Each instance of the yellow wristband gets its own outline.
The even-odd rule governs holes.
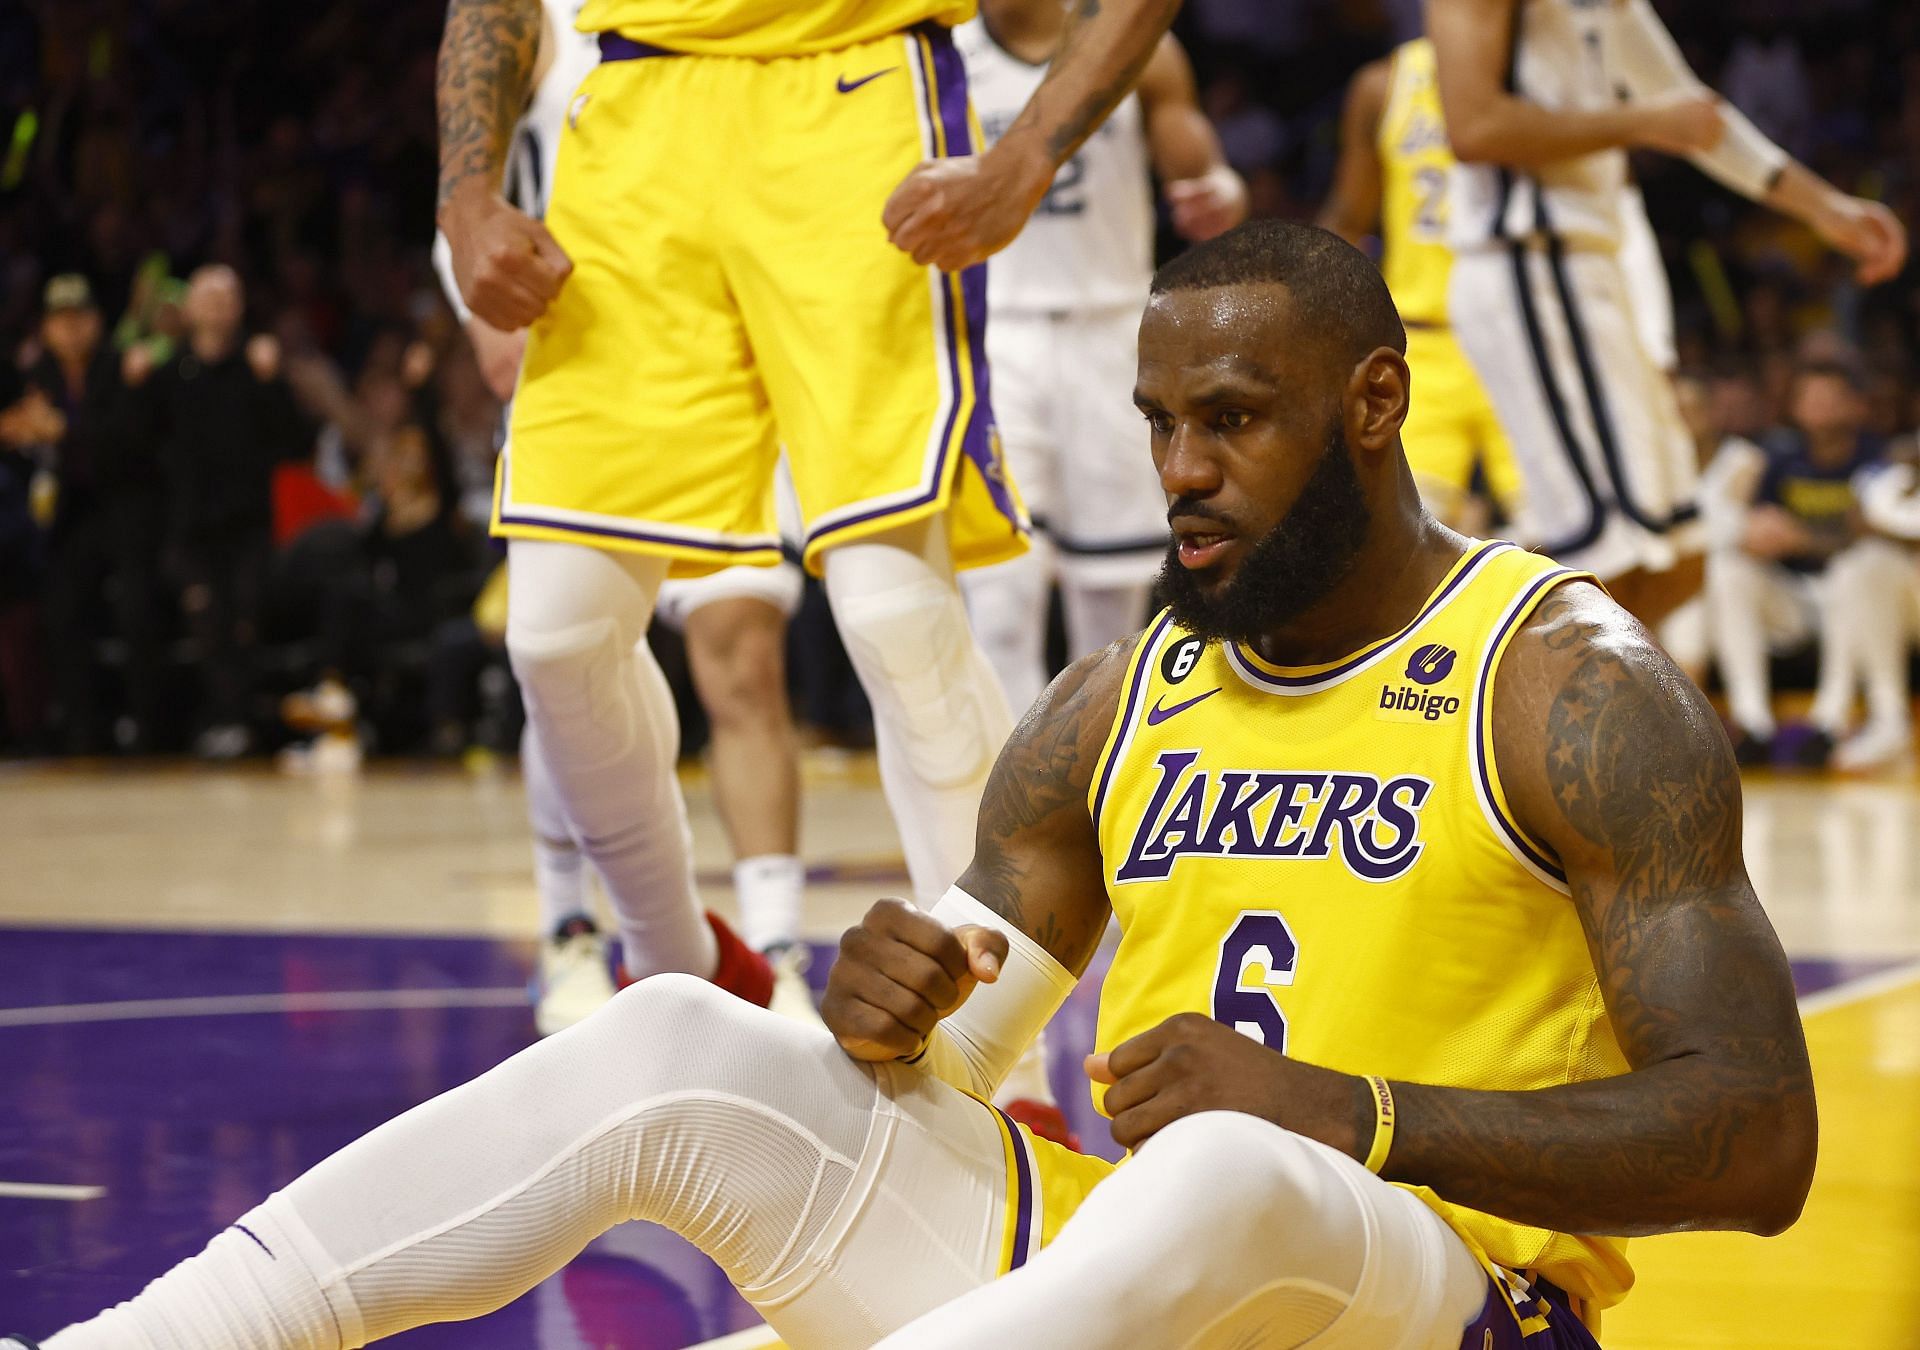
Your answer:
[[[1365,1161],[1366,1168],[1377,1175],[1381,1172],[1388,1158],[1394,1137],[1396,1118],[1392,1091],[1386,1079],[1376,1076],[1367,1076],[1365,1080],[1369,1087],[1376,1113],[1375,1131],[1370,1149]]]

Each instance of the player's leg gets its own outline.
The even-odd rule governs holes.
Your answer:
[[[541,933],[554,934],[565,924],[578,918],[592,918],[588,896],[588,876],[585,858],[575,839],[532,721],[525,723],[520,743],[520,759],[533,845],[533,863]]]
[[[717,942],[698,905],[693,881],[689,827],[675,772],[680,734],[670,688],[642,640],[667,561],[641,554],[619,554],[574,544],[515,539],[510,546],[507,648],[566,819],[584,851],[604,880],[616,913],[627,971],[634,976],[674,970],[709,976],[719,963]]]
[[[1703,568],[1693,501],[1697,470],[1692,446],[1668,383],[1642,349],[1617,261],[1603,253],[1514,245],[1508,250],[1469,250],[1456,259],[1448,296],[1456,337],[1479,375],[1514,449],[1523,482],[1523,541],[1570,565],[1591,569],[1642,620],[1653,625],[1700,587]]]
[[[47,1350],[337,1350],[430,1322],[475,1316],[503,1305],[566,1263],[599,1233],[630,1218],[661,1222],[706,1251],[796,1350],[866,1345],[996,1273],[1006,1229],[1006,1160],[1000,1130],[988,1108],[912,1069],[857,1065],[823,1032],[777,1018],[687,977],[662,976],[629,989],[591,1018],[375,1130],[288,1185],[127,1304],[51,1339]]]
[[[768,952],[799,944],[805,872],[798,853],[800,776],[797,744],[786,686],[785,648],[788,617],[798,603],[801,581],[797,567],[785,565],[777,569],[734,569],[687,585],[719,585],[737,581],[730,594],[721,591],[688,611],[683,624],[693,681],[711,727],[707,756],[716,806],[736,857],[733,872],[744,940],[757,951]]]
[[[974,822],[988,772],[1013,723],[1005,698],[971,633],[948,551],[945,521],[924,520],[832,549],[825,557],[825,586],[846,650],[873,707],[877,753],[884,791],[898,827],[916,899],[929,907],[968,863],[972,853]]]
[[[702,916],[694,898],[685,813],[673,773],[679,731],[665,678],[640,641],[669,561],[689,569],[779,559],[770,486],[777,447],[750,345],[714,247],[709,220],[733,170],[720,139],[733,124],[724,62],[665,57],[604,61],[587,76],[562,136],[547,224],[575,264],[565,286],[530,334],[496,486],[494,530],[512,539],[508,646],[568,820],[614,903],[630,975],[666,970],[753,976],[756,990],[771,982],[763,961]]]
[[[1095,1187],[1049,1245],[1020,1269],[916,1321],[882,1342],[878,1350],[958,1350],[985,1345],[1044,1345],[1069,1350],[1135,1345],[1170,1350],[1243,1346],[1454,1349],[1488,1302],[1490,1281],[1464,1245],[1433,1211],[1405,1191],[1384,1183],[1343,1154],[1248,1115],[1215,1111],[1176,1121]]]
[[[1462,528],[1471,505],[1470,491],[1478,448],[1475,396],[1484,401],[1470,364],[1446,329],[1408,327],[1406,355],[1414,392],[1400,437],[1424,505],[1437,519],[1453,528]]]
[[[1885,539],[1867,538],[1832,558],[1821,586],[1821,674],[1813,717],[1817,725],[1831,726],[1836,733],[1846,725],[1856,680],[1864,684],[1868,717],[1859,731],[1836,749],[1833,762],[1839,768],[1857,771],[1889,766],[1911,758],[1913,750],[1907,667],[1914,572],[1912,559],[1904,547]]]
[[[1044,534],[1036,534],[1026,555],[963,573],[960,578],[968,616],[981,650],[1003,687],[1009,708],[1016,718],[1032,705],[1049,682],[1045,655],[1050,594],[1054,578],[1054,549]]]
[[[1709,560],[1707,597],[1709,630],[1714,659],[1727,691],[1730,714],[1741,735],[1735,749],[1747,763],[1764,760],[1777,726],[1771,710],[1768,656],[1770,643],[1787,643],[1810,632],[1792,581],[1781,567],[1736,548],[1716,549]]]
[[[1045,534],[1051,514],[1061,503],[1055,479],[1060,467],[1060,415],[1067,390],[1055,376],[1063,325],[1050,315],[996,314],[988,332],[987,345],[993,372],[993,411],[1007,464],[1023,492],[1037,530],[1026,554],[962,573],[962,589],[977,641],[999,679],[1016,718],[1032,705],[1049,681],[1045,655],[1050,594],[1057,572],[1055,552]]]
[[[1066,623],[1069,662],[1142,627],[1152,583],[1168,544],[1167,500],[1151,460],[1147,427],[1131,399],[1136,375],[1138,313],[1131,307],[1087,311],[1068,320],[1060,347],[1061,368],[1073,372],[1058,391],[1060,456],[1053,481],[1057,505],[1051,516]]]
[[[536,728],[529,719],[521,736],[520,757],[531,831],[541,944],[534,1024],[543,1036],[555,1033],[591,1014],[613,996],[615,988],[608,966],[607,942],[591,909],[588,862],[573,833]]]

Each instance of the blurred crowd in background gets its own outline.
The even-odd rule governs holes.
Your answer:
[[[484,531],[500,415],[429,266],[436,164],[432,69],[444,10],[433,0],[338,0],[316,7],[229,0],[24,0],[0,8],[0,735],[0,753],[260,752],[286,740],[281,699],[335,670],[356,687],[375,749],[424,754],[513,745],[518,715],[488,588],[499,560]],[[1675,292],[1680,354],[1704,447],[1733,435],[1764,442],[1790,421],[1793,370],[1812,356],[1850,371],[1858,433],[1891,443],[1920,425],[1920,267],[1870,293],[1800,228],[1726,193],[1684,163],[1649,156],[1636,164]],[[1735,0],[1658,6],[1696,69],[1784,146],[1846,190],[1878,198],[1920,223],[1920,6],[1885,0]],[[1329,184],[1343,87],[1355,68],[1419,31],[1419,0],[1190,0],[1178,24],[1229,157],[1248,181],[1255,214],[1311,218]],[[816,596],[794,623],[797,712],[826,739],[859,742],[864,703]]]

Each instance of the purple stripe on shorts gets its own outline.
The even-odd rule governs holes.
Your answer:
[[[673,56],[682,54],[665,48],[628,38],[616,32],[603,32],[598,35],[598,45],[603,63],[666,56]]]
[[[987,266],[984,262],[965,269],[960,275],[964,325],[975,400],[962,440],[963,451],[979,469],[995,505],[1010,521],[1018,522],[1020,515],[1006,481],[1006,465],[997,462],[992,440],[993,417],[990,398],[990,378],[985,348],[988,318],[987,289]],[[974,153],[966,68],[947,27],[930,23],[919,26],[931,53],[935,103],[949,158]]]
[[[1034,1196],[1034,1174],[1025,1139],[1018,1124],[994,1107],[1009,1135],[1015,1170],[1013,1181],[1016,1190],[1015,1229],[1008,1271],[1020,1269],[1029,1258]]]
[[[809,547],[819,539],[877,519],[912,510],[936,498],[945,479],[961,406],[960,333],[965,332],[974,396],[968,421],[961,435],[961,452],[977,465],[994,504],[1017,529],[1020,515],[1006,480],[1006,468],[995,453],[985,341],[987,317],[986,266],[983,262],[961,272],[962,308],[956,313],[950,284],[942,277],[940,292],[942,329],[946,339],[949,389],[954,397],[940,435],[940,449],[929,488],[909,501],[875,508],[808,533]],[[946,26],[928,21],[909,30],[906,38],[915,46],[927,92],[927,113],[939,127],[947,158],[973,153],[966,69]],[[926,146],[929,159],[941,152],[939,143]]]
[[[508,451],[504,449],[499,454],[499,474],[495,491],[495,518],[498,525],[540,528],[592,536],[621,539],[721,554],[743,554],[782,551],[782,540],[772,538],[757,542],[724,540],[718,541],[693,540],[634,528],[623,528],[545,519],[507,512],[507,500],[510,495],[511,460]]]

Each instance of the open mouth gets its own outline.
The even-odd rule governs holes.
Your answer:
[[[1178,555],[1182,565],[1191,570],[1206,568],[1218,560],[1233,541],[1233,536],[1223,532],[1199,531],[1181,531],[1178,535]]]

